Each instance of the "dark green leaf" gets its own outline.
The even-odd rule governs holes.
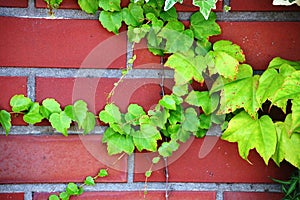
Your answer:
[[[101,11],[99,16],[99,20],[104,28],[105,28],[109,31],[115,33],[113,34],[118,34],[120,29],[122,25],[122,20],[123,20],[122,16],[122,12],[117,12]]]
[[[69,117],[74,121],[75,121],[74,110],[73,109],[73,105],[69,105],[65,107],[64,110],[64,111],[68,117]]]
[[[212,116],[210,115],[205,115],[204,113],[200,115],[200,128],[203,129],[207,129],[207,130],[211,127],[212,123]]]
[[[11,127],[11,116],[9,112],[8,114],[8,112],[4,110],[0,110],[0,122],[6,133],[7,136],[9,132]]]
[[[12,107],[12,111],[15,112],[27,111],[31,106],[33,103],[30,98],[23,96],[25,95],[16,95],[12,97],[10,101],[10,106]]]
[[[175,8],[173,7],[169,9],[169,10],[161,12],[159,16],[162,20],[167,21],[171,21],[176,20],[178,19],[178,15]]]

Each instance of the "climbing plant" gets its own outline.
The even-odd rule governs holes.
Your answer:
[[[189,26],[178,20],[178,15],[173,5],[178,2],[182,4],[182,0],[148,0],[132,1],[127,6],[122,8],[119,0],[78,0],[80,6],[86,13],[95,14],[100,7],[99,21],[108,31],[118,34],[122,24],[127,24],[128,41],[134,44],[139,42],[143,39],[147,41],[148,50],[155,55],[162,56],[168,55],[168,59],[163,65],[174,70],[174,79],[175,83],[170,94],[164,94],[155,108],[145,111],[140,105],[134,104],[129,105],[126,113],[121,113],[119,108],[113,103],[109,102],[113,92],[108,97],[108,103],[102,111],[96,116],[88,110],[87,105],[84,101],[80,100],[64,108],[54,99],[45,99],[42,103],[34,102],[23,95],[15,95],[10,101],[12,112],[0,110],[0,122],[7,134],[11,131],[11,116],[22,114],[24,121],[30,124],[40,123],[43,119],[48,120],[54,129],[66,136],[72,123],[76,123],[85,135],[95,128],[97,118],[108,125],[103,135],[102,142],[107,145],[108,154],[112,155],[121,153],[132,154],[136,148],[139,151],[146,150],[152,152],[158,152],[160,156],[153,158],[153,164],[157,163],[160,159],[168,157],[179,148],[180,143],[185,142],[192,136],[203,137],[212,126],[219,126],[223,132],[221,139],[231,142],[237,142],[240,156],[249,162],[248,157],[250,149],[255,149],[267,165],[271,159],[279,166],[283,159],[300,169],[300,62],[287,60],[277,57],[271,61],[266,71],[259,75],[254,75],[252,67],[246,63],[245,55],[240,47],[224,39],[211,44],[208,37],[220,34],[221,30],[216,21],[216,15],[209,11],[215,7],[216,0],[194,0],[193,4],[200,7],[200,11],[191,15]],[[67,199],[73,195],[80,195],[83,191],[83,187],[70,182],[65,191],[58,196],[52,195],[49,199]],[[85,181],[85,185],[93,185],[95,179],[108,175],[106,170],[102,168],[96,177],[88,176]],[[192,82],[197,82],[207,87],[207,91],[199,91],[190,86]],[[47,2],[51,10],[62,2],[53,0]],[[271,114],[274,109],[281,111],[282,117],[274,119]],[[151,175],[151,169],[145,173],[146,178]]]

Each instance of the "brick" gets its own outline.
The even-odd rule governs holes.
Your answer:
[[[239,45],[240,45],[243,50],[246,57],[246,63],[250,64],[254,69],[258,70],[262,70],[266,69],[270,61],[275,57],[281,57],[285,59],[292,60],[298,60],[300,56],[300,40],[298,36],[300,29],[300,22],[220,22],[222,33],[220,36],[212,37],[211,40],[214,41],[222,39],[230,40]]]
[[[142,191],[132,192],[86,192],[81,195],[82,196],[71,198],[75,200],[78,199],[84,200],[83,199],[89,200],[91,199],[112,200],[116,200],[120,199],[125,200],[140,199],[144,199],[143,187],[141,190]],[[214,200],[216,195],[215,192],[178,192],[170,191],[169,194],[169,199],[172,200],[183,200],[181,199],[188,200]],[[165,197],[165,193],[163,192],[148,192],[146,196],[147,200],[155,200],[164,199]],[[35,193],[33,199],[34,200],[45,200],[49,197],[49,193]]]
[[[0,110],[3,109],[9,111],[11,111],[10,103],[9,103],[11,98],[15,95],[18,94],[23,94],[27,97],[27,77],[8,77],[2,76],[4,77],[0,77],[0,87],[1,91],[0,104]],[[15,125],[26,125],[26,123],[22,120],[22,116],[12,115],[12,124]]]
[[[230,1],[231,11],[299,11],[300,9],[297,5],[287,6],[276,6],[272,5],[273,0],[248,0],[246,4],[244,0],[232,0]]]
[[[76,0],[65,0],[60,4],[60,8],[63,9],[80,9],[80,8]],[[39,8],[46,8],[47,6],[45,2],[43,1],[45,0],[36,0],[36,7]],[[122,0],[121,2],[121,6],[123,7],[129,4],[129,0]]]
[[[42,78],[38,77],[36,80],[36,100],[40,102],[46,98],[55,98],[63,107],[72,103],[77,100],[82,99],[86,101],[90,110],[95,113],[97,113],[102,110],[107,102],[106,99],[108,93],[112,90],[114,83],[120,79],[98,78],[92,78],[88,79],[84,78]],[[161,89],[159,85],[161,81],[160,79],[125,79],[117,87],[111,100],[120,107],[122,112],[125,112],[129,103],[136,103],[140,104],[147,110],[154,107],[160,98]],[[167,91],[170,91],[174,81],[166,79],[165,85]]]
[[[172,157],[168,159],[169,165],[169,180],[172,182],[214,182],[237,183],[272,183],[271,177],[279,179],[287,179],[294,169],[294,168],[286,163],[279,168],[271,161],[269,162],[269,166],[265,166],[264,161],[254,150],[250,151],[249,159],[252,163],[252,165],[240,157],[238,153],[238,148],[236,143],[230,143],[212,136],[208,136],[204,139],[195,139],[193,138],[186,143],[181,145],[180,149],[175,152]],[[135,173],[134,181],[145,181],[144,172],[149,169],[151,160],[157,154],[151,153],[138,153],[135,157]],[[164,181],[164,164],[162,161],[153,167],[153,171],[154,171],[148,181]]]
[[[81,182],[89,175],[93,176],[97,174],[100,168],[106,168],[114,162],[118,156],[109,157],[106,152],[106,147],[101,142],[101,136],[92,135],[86,136],[81,136],[71,135],[67,137],[54,135],[52,136],[0,136],[0,148],[1,152],[0,159],[0,183],[35,183],[58,182]],[[126,156],[109,169],[109,176],[104,178],[99,179],[99,182],[124,182],[127,180],[125,172],[127,168],[127,159]]]
[[[103,28],[97,20],[57,20],[24,18],[0,17],[0,35],[2,39],[0,42],[0,51],[2,52],[0,56],[0,66],[7,66],[30,67],[50,67],[73,68],[118,68],[125,67],[127,46],[126,41],[126,33],[120,34],[116,36],[112,33],[110,33]]]
[[[24,200],[24,193],[0,193],[0,199],[3,200]]]
[[[0,7],[15,7],[26,8],[28,5],[28,1],[26,0],[0,0]]]
[[[283,198],[283,194],[281,193],[274,193],[264,192],[260,193],[256,192],[224,192],[224,200],[254,200],[252,199],[259,200],[264,200],[269,199],[276,200],[280,200]]]
[[[198,11],[199,9],[199,7],[193,5],[192,2],[194,1],[190,0],[186,0],[182,2],[184,3],[183,4],[177,3],[175,5],[176,10],[179,12],[191,12]],[[216,5],[216,9],[213,10],[215,11],[222,11],[223,9],[223,0],[218,0],[218,1]]]

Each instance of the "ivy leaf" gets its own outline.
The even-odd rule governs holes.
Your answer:
[[[140,151],[144,150],[144,149],[149,151],[154,152],[157,150],[157,141],[160,140],[161,140],[161,136],[159,132],[154,125],[148,124],[141,124],[141,126],[140,131],[137,131],[132,134],[133,138],[133,141],[138,150]]]
[[[202,74],[206,67],[203,56],[195,56],[197,57],[191,56],[187,56],[183,54],[175,53],[170,56],[165,64],[165,66],[167,66],[175,70],[174,76],[176,84],[177,85],[181,85],[189,83],[189,81],[194,80],[200,83],[203,83],[204,81]]]
[[[127,34],[128,36],[128,40],[131,42],[139,43],[141,40],[141,39],[145,37],[146,35],[150,30],[150,26],[148,24],[144,24],[139,28],[140,27],[136,27],[128,26],[128,30]]]
[[[114,12],[117,11],[121,11],[120,0],[98,0],[99,2],[99,8],[100,6],[103,10],[108,11]]]
[[[99,173],[98,174],[99,177],[104,177],[108,176],[108,171],[105,169],[100,169]]]
[[[67,116],[71,118],[71,120],[75,121],[75,118],[73,109],[73,105],[69,105],[64,108],[64,112],[65,112]]]
[[[62,0],[44,0],[45,2],[53,8],[58,8],[59,6],[62,2]]]
[[[160,105],[168,109],[172,110],[176,110],[176,102],[174,98],[172,97],[174,96],[169,95],[165,95],[159,102]]]
[[[300,134],[295,133],[291,134],[287,133],[290,128],[292,124],[291,114],[288,114],[286,118],[285,122],[276,122],[275,124],[277,135],[278,141],[277,145],[276,150],[272,158],[278,166],[279,166],[283,159],[287,160],[289,162],[293,165],[298,168],[300,168],[300,148],[299,150],[300,142]]]
[[[67,192],[61,192],[59,195],[60,199],[63,200],[69,200],[70,196]]]
[[[166,11],[161,12],[159,16],[162,20],[166,22],[167,21],[171,21],[176,20],[178,19],[178,15],[175,8],[173,7],[171,8]]]
[[[193,0],[193,5],[200,7],[200,11],[202,15],[203,15],[206,20],[207,20],[211,11],[211,9],[215,9],[216,7],[216,5],[215,5],[217,1],[215,0]]]
[[[155,164],[156,164],[160,161],[160,157],[158,155],[156,158],[155,156],[152,160],[152,163]]]
[[[199,55],[204,56],[211,50],[212,50],[212,44],[207,40],[198,40],[196,43],[195,53]]]
[[[95,181],[94,180],[91,176],[87,176],[84,182],[85,185],[91,186],[95,185]]]
[[[287,64],[293,67],[294,69],[299,70],[300,70],[300,61],[291,61],[283,59],[279,57],[277,57],[273,59],[272,60],[269,64],[268,69],[279,69],[283,64]]]
[[[208,91],[201,91],[203,92],[195,91],[194,90],[190,92],[186,98],[185,101],[191,105],[201,107],[205,114],[210,114],[216,110],[218,106],[219,102],[219,95],[215,93],[210,96]]]
[[[87,13],[90,14],[95,14],[98,9],[99,4],[99,0],[78,0],[78,3],[81,9]],[[100,0],[102,1],[104,0]]]
[[[33,124],[40,122],[41,122],[44,117],[40,114],[40,107],[39,103],[36,102],[32,104],[30,109],[29,112],[24,115],[23,118],[26,123]]]
[[[149,110],[148,112],[148,116],[149,114],[152,125],[154,125],[162,129],[165,129],[165,126],[170,115],[168,111],[168,109],[164,109],[163,106],[161,110],[160,111],[160,106],[158,106],[155,111]]]
[[[236,59],[241,63],[245,62],[245,56],[242,49],[238,45],[234,44],[230,41],[226,40],[220,40],[216,42],[215,42],[213,46],[214,51],[221,51],[226,53],[232,57]]]
[[[173,7],[177,2],[181,3],[184,1],[182,0],[165,0],[164,12],[165,11],[166,11]]]
[[[200,124],[199,121],[197,114],[197,113],[194,108],[193,108],[189,107],[191,108],[187,108],[184,113],[184,118],[185,118],[182,124],[182,129],[186,131],[195,132],[198,130]]]
[[[294,131],[299,127],[300,127],[300,98],[292,100],[292,125],[291,123],[290,129],[288,133],[290,134]]]
[[[177,85],[173,86],[172,90],[173,94],[177,95],[178,96],[183,96],[187,94],[188,94],[188,84],[184,84],[182,85]]]
[[[114,34],[118,34],[120,29],[122,25],[122,20],[123,20],[122,16],[122,12],[115,12],[101,11],[99,15],[99,20],[104,28],[106,28],[109,32],[113,32]]]
[[[83,101],[83,100],[79,100],[75,102],[73,106],[73,114],[75,118],[75,120],[78,124],[78,127],[81,128],[83,127],[83,124],[85,119],[87,115],[88,110],[86,102]]]
[[[200,122],[199,128],[200,127],[201,129],[205,129],[207,130],[211,127],[212,123],[212,115],[207,115],[203,113],[204,114],[201,114],[199,118]]]
[[[195,38],[196,38],[200,40],[208,40],[208,37],[215,35],[219,35],[221,32],[220,26],[216,23],[216,17],[215,13],[211,12],[208,19],[206,20],[202,15],[200,12],[196,12],[191,16],[190,21],[191,25],[190,26],[191,29],[194,33]]]
[[[96,122],[95,115],[91,112],[87,112],[86,115],[86,117],[83,122],[82,127],[84,130],[84,134],[86,134],[90,132],[94,129]]]
[[[123,8],[122,13],[124,21],[128,26],[131,26],[136,27],[142,25],[142,24],[144,20],[143,10],[141,6],[133,3],[130,3],[128,7],[129,8]]]
[[[68,134],[67,131],[69,127],[70,129],[71,120],[66,114],[63,110],[61,113],[55,113],[51,114],[49,120],[53,128],[54,128],[59,132],[60,132],[65,136],[69,135]]]
[[[149,170],[145,172],[145,177],[149,178],[151,176],[152,172],[153,171]]]
[[[5,110],[0,110],[0,122],[2,126],[6,132],[6,134],[7,136],[10,131],[11,125],[11,117],[10,113]]]
[[[55,113],[60,113],[62,111],[60,107],[60,105],[56,100],[51,98],[48,98],[44,100],[43,99],[42,106],[40,107],[40,111],[43,116],[48,119],[51,114],[57,112]]]
[[[58,196],[57,195],[53,195],[53,194],[49,196],[49,200],[60,200]]]
[[[99,113],[99,119],[105,123],[120,123],[121,121],[121,113],[118,107],[114,104],[107,104],[105,107],[105,109]]]
[[[178,105],[176,106],[176,110],[171,110],[169,111],[170,115],[170,117],[168,119],[169,123],[174,125],[175,124],[183,122],[184,118],[184,114],[182,106]]]
[[[134,145],[132,136],[126,135],[122,135],[114,131],[112,128],[108,127],[105,131],[102,140],[103,143],[107,143],[107,150],[109,155],[113,155],[116,154],[123,152],[127,153],[129,155],[133,153],[135,147]]]
[[[25,111],[29,109],[33,103],[30,98],[26,97],[25,96],[21,94],[22,95],[16,95],[11,98],[10,103],[11,108],[12,106],[12,111],[14,112],[18,112]]]
[[[80,193],[80,189],[78,187],[75,183],[68,183],[66,190],[66,192],[70,195],[78,195]]]
[[[224,83],[224,87],[220,95],[220,107],[217,113],[218,114],[224,114],[228,113],[233,112],[237,109],[242,108],[244,108],[247,113],[253,118],[257,118],[257,112],[259,108],[260,105],[258,103],[256,99],[256,92],[258,83],[259,75],[254,75],[256,76],[241,79],[234,81],[226,83]]]
[[[170,142],[163,142],[161,146],[158,149],[159,154],[163,157],[168,157],[172,155],[172,152],[176,151],[179,147],[179,144],[175,141],[171,140]]]
[[[125,119],[127,123],[128,122],[134,125],[138,125],[139,123],[139,118],[144,115],[146,114],[142,107],[136,104],[130,104],[128,107],[128,111],[125,115]]]
[[[185,142],[190,138],[191,134],[192,133],[188,131],[183,129],[181,125],[179,124],[172,124],[167,127],[167,132],[169,136],[171,139],[171,140],[175,141],[179,140],[181,142]]]
[[[266,115],[263,116],[259,119],[254,120],[244,110],[231,119],[228,125],[228,127],[223,134],[221,138],[224,140],[231,142],[238,142],[238,147],[239,153],[242,158],[248,161],[248,154],[251,149],[255,148],[260,155],[263,159],[267,166],[269,160],[274,153],[276,148],[277,139],[275,127],[270,117]]]

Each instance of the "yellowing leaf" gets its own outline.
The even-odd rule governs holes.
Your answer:
[[[269,160],[274,153],[276,148],[277,138],[275,127],[270,117],[266,115],[263,116],[259,119],[254,120],[246,112],[242,111],[231,119],[226,130],[223,134],[221,138],[224,140],[231,142],[238,142],[238,147],[239,153],[243,159],[248,160],[248,155],[250,150],[255,148],[260,155],[263,159],[267,166]]]

